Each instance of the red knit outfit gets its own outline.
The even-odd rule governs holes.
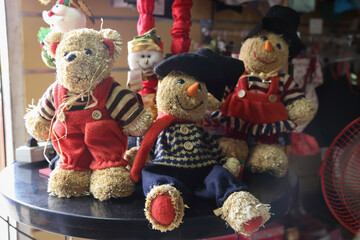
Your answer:
[[[278,94],[279,80],[279,76],[269,78],[271,82],[267,93],[257,93],[248,91],[247,77],[240,77],[238,84],[235,89],[227,98],[221,109],[221,113],[226,116],[234,117],[244,121],[243,125],[240,130],[230,129],[232,128],[227,129],[227,135],[238,139],[247,140],[248,132],[247,130],[250,125],[261,125],[281,122],[286,122],[289,120],[285,105],[280,100],[281,96]],[[279,131],[275,132],[277,133],[272,132],[268,134],[255,133],[257,142],[268,144],[274,144],[278,143]]]
[[[127,148],[127,137],[123,134],[119,123],[112,119],[105,106],[112,84],[114,80],[110,76],[97,86],[93,95],[98,101],[97,105],[88,109],[76,111],[68,111],[65,107],[63,111],[65,115],[65,121],[60,121],[62,118],[53,126],[54,134],[52,134],[52,140],[55,150],[62,155],[62,160],[59,165],[62,169],[73,169],[77,171],[94,170],[127,165],[127,163],[122,157]],[[59,107],[66,97],[67,89],[58,83],[54,88],[54,100],[57,118],[59,118]]]

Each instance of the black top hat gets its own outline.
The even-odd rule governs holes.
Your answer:
[[[292,58],[298,55],[302,49],[306,48],[301,41],[297,34],[297,29],[299,25],[300,21],[300,17],[296,11],[291,8],[277,5],[272,7],[271,7],[262,20],[262,22],[253,29],[245,38],[245,40],[253,36],[263,29],[273,32],[277,34],[282,34],[284,39],[288,43],[289,47],[289,57]]]
[[[171,71],[180,71],[195,78],[199,81],[205,83],[210,93],[219,100],[221,100],[224,94],[225,86],[230,85],[235,85],[238,79],[244,71],[244,66],[242,61],[233,58],[220,55],[208,49],[204,48],[192,53],[183,53],[171,56],[160,63],[154,68],[154,72],[162,78],[166,77]]]

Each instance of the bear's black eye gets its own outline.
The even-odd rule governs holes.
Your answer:
[[[65,52],[63,56],[66,57],[68,53],[69,52]]]
[[[177,83],[182,84],[184,84],[186,82],[182,79],[178,79]]]
[[[263,36],[262,35],[261,40],[265,41],[269,39],[265,36]]]
[[[281,49],[281,45],[280,44],[276,44],[276,47],[279,49]]]
[[[202,88],[200,83],[198,89],[201,90]]]
[[[92,51],[90,49],[86,49],[85,52],[85,54],[90,55],[92,54]]]

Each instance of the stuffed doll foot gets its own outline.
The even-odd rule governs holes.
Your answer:
[[[131,195],[134,191],[135,186],[133,182],[129,178],[130,172],[126,168],[119,166],[121,167],[114,167],[102,169],[94,170],[91,175],[90,182],[90,191],[94,197],[102,201],[111,198],[126,197]]]
[[[249,235],[254,232],[258,230],[263,224],[269,220],[270,216],[270,207],[268,204],[264,204],[260,203],[258,199],[248,192],[242,191],[233,193],[227,198],[222,207],[214,211],[216,215],[221,216],[235,231],[244,235]]]
[[[249,156],[247,160],[246,167],[252,172],[268,172],[278,178],[283,177],[287,173],[288,165],[288,159],[286,154],[281,147],[276,145],[271,145],[259,144],[252,148]]]
[[[163,232],[170,231],[179,226],[182,221],[184,214],[184,205],[182,197],[177,189],[167,184],[153,187],[151,191],[147,194],[145,206],[145,215],[152,225],[153,229],[161,230],[159,231]]]
[[[90,176],[90,171],[76,171],[72,169],[68,170],[58,167],[51,173],[48,186],[48,192],[52,195],[60,197],[58,198],[66,197],[68,198],[73,196],[75,197],[89,194]]]

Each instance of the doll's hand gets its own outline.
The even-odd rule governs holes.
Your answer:
[[[139,148],[138,147],[134,147],[130,149],[125,152],[124,158],[127,162],[128,161],[129,166],[132,167],[133,164],[137,153]]]
[[[29,110],[28,111],[24,117],[25,121],[25,125],[28,132],[31,135],[37,140],[40,141],[44,141],[49,139],[49,133],[51,122],[41,117],[38,112],[38,107],[36,106],[30,106]]]
[[[315,106],[312,101],[308,99],[303,98],[301,99],[296,100],[286,107],[288,113],[289,119],[294,121],[297,125],[301,125],[306,123],[308,122],[314,117],[315,113]]]
[[[132,167],[136,157],[137,153],[139,149],[139,147],[134,147],[130,149],[125,152],[124,158],[127,162],[128,161],[129,166]],[[146,164],[150,163],[153,159],[150,154],[149,155],[146,160]]]
[[[222,137],[217,140],[217,141],[225,156],[229,157],[233,157],[237,159],[245,161],[246,158],[248,154],[248,147],[245,141],[231,138],[223,137]]]
[[[228,158],[226,162],[222,167],[226,168],[233,176],[238,177],[240,173],[241,169],[241,163],[236,158],[232,157],[230,158]]]

